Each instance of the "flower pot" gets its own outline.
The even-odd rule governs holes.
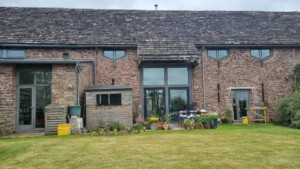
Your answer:
[[[168,124],[168,128],[169,130],[173,130],[174,126],[174,124]]]
[[[163,125],[163,129],[166,130],[168,130],[168,124],[165,122]]]
[[[157,126],[157,130],[163,130],[163,124],[158,124]]]
[[[151,125],[151,130],[156,130],[157,128],[157,126],[155,125]]]
[[[194,125],[194,129],[203,129],[203,125],[199,123],[195,123]]]

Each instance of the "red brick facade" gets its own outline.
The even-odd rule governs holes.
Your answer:
[[[203,56],[204,64],[206,109],[209,111],[222,113],[226,107],[231,107],[232,101],[231,90],[235,88],[246,88],[251,89],[251,106],[258,102],[262,103],[262,92],[261,84],[264,83],[264,89],[265,99],[271,103],[271,113],[275,111],[274,106],[281,97],[291,92],[291,81],[286,79],[291,73],[295,64],[300,63],[300,50],[289,49],[285,48],[272,49],[272,56],[262,62],[250,56],[250,49],[240,48],[241,49],[233,48],[229,50],[229,56],[219,61],[218,67],[218,61],[207,56],[207,49],[203,51],[199,50],[199,64],[193,70],[192,102],[196,102],[198,108],[203,108],[202,66],[202,61],[201,56]],[[81,65],[80,70],[80,87],[81,95],[85,88],[92,86],[94,80],[97,85],[111,85],[114,78],[114,84],[119,85],[128,85],[132,86],[133,102],[143,103],[143,97],[141,93],[141,71],[138,64],[137,49],[126,49],[126,57],[120,59],[116,61],[114,67],[112,60],[104,57],[102,49],[92,50],[70,50],[48,49],[31,49],[27,52],[28,58],[51,59],[63,59],[63,53],[69,53],[70,59],[89,59],[94,62],[96,56],[96,72],[94,72],[93,62],[88,63]],[[52,64],[52,97],[51,99],[52,103],[58,103],[67,106],[76,104],[76,97],[77,73],[75,64]],[[0,114],[6,118],[6,130],[11,131],[15,131],[16,111],[16,67],[12,64],[0,64]],[[220,84],[220,102],[218,102],[217,93],[217,85]],[[93,78],[94,74],[96,79]]]
[[[15,124],[16,118],[15,120],[16,115],[15,112],[16,106],[16,100],[15,102],[16,96],[16,87],[15,82],[16,84],[16,78],[15,67],[16,66],[12,65],[1,64],[0,67],[0,116],[3,116],[5,119],[5,130],[9,132],[10,134],[15,128]]]
[[[112,79],[114,79],[114,83],[117,85],[131,85],[133,88],[133,100],[136,101],[140,101],[141,98],[140,93],[140,72],[138,62],[138,58],[136,49],[127,49],[126,51],[126,55],[125,57],[120,59],[115,62],[115,68],[113,67],[113,63],[110,59],[103,57],[103,51],[101,50],[98,51],[97,59],[96,84],[103,85],[111,85],[112,83]]]
[[[272,56],[264,60],[262,64],[259,60],[250,56],[250,49],[238,49],[234,48],[229,50],[229,56],[219,61],[219,68],[218,65],[218,61],[207,56],[207,50],[205,49],[203,53],[204,59],[204,67],[206,106],[207,110],[220,113],[223,113],[226,107],[231,107],[232,103],[231,89],[238,88],[247,88],[251,89],[250,102],[252,106],[256,103],[262,103],[262,89],[261,84],[264,83],[264,91],[265,99],[271,103],[269,112],[274,114],[276,104],[279,99],[291,92],[291,82],[286,79],[292,72],[295,63],[299,63],[299,50],[287,49],[272,49]],[[202,87],[202,64],[201,62],[194,72],[194,101],[198,102],[203,108]],[[218,83],[220,86],[220,102],[218,102],[217,89]],[[201,56],[201,49],[200,54]]]

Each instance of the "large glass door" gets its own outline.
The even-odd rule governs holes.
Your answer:
[[[17,126],[18,130],[28,130],[41,129],[45,127],[45,122],[44,118],[45,114],[45,109],[44,111],[45,106],[51,103],[51,88],[52,74],[50,68],[44,67],[46,68],[34,67],[27,67],[23,66],[18,68],[17,77],[17,90],[18,94],[17,103]]]
[[[164,98],[165,94],[163,89],[152,89],[148,88],[144,89],[144,94],[145,98],[144,103],[145,106],[143,107],[145,108],[144,112],[144,118],[146,119],[152,115],[153,114],[155,114],[161,117],[165,115],[165,100]]]
[[[34,119],[35,110],[33,106],[34,106],[33,92],[33,88],[31,87],[24,87],[20,88],[19,87],[18,94],[19,101],[18,104],[18,125],[20,130],[32,130],[34,127],[33,123]]]
[[[189,110],[189,92],[187,88],[175,88],[173,89],[169,89],[169,112],[171,113],[174,120],[175,121],[179,120],[178,119],[178,115],[177,115],[179,111],[184,110]]]
[[[247,116],[247,109],[249,108],[250,102],[250,90],[233,90],[232,93],[233,104],[232,102],[233,110],[234,115],[233,113],[234,120],[241,120],[243,116]]]

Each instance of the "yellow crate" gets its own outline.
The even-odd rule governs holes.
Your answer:
[[[249,121],[248,122],[248,117],[242,117],[242,123],[246,125],[248,125]]]
[[[58,136],[65,136],[70,135],[71,131],[70,133],[71,125],[69,124],[59,124],[57,127],[58,132]]]

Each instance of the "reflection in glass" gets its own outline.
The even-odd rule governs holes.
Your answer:
[[[261,58],[265,58],[269,56],[270,56],[270,50],[264,49],[266,50],[261,50]]]
[[[219,50],[218,59],[220,59],[226,57],[227,57],[227,50]]]
[[[233,98],[233,102],[232,107],[233,105],[234,120],[241,120],[243,116],[247,116],[247,108],[249,107],[249,103],[250,91],[248,90],[234,90],[232,94]]]
[[[31,125],[32,123],[32,89],[30,88],[21,88],[20,91],[20,95],[19,100],[20,98],[19,107],[19,125]]]
[[[208,56],[218,60],[223,58],[226,57],[227,57],[228,53],[227,55],[227,50],[217,50],[209,49],[208,52]]]
[[[104,51],[104,56],[111,59],[114,59],[113,54],[114,56],[113,51],[106,51],[108,50]]]
[[[165,115],[164,108],[164,91],[161,89],[146,89],[145,92],[145,96],[146,110],[144,116],[145,114],[145,119],[153,114],[155,114],[161,117]]]
[[[125,51],[116,51],[115,58],[115,59],[119,59],[123,57],[125,57]]]
[[[217,59],[217,50],[208,50],[208,56],[213,58]]]
[[[187,89],[171,89],[170,92],[170,110],[173,111],[187,110],[189,108],[188,105],[188,96],[187,98],[188,94]]]
[[[163,85],[164,83],[164,68],[144,68],[143,71],[143,84],[146,85]]]
[[[259,58],[259,50],[251,50],[251,56],[258,58]]]
[[[35,72],[36,74],[36,83],[39,84],[51,84],[52,75],[50,71],[39,71]]]
[[[168,68],[168,84],[188,84],[188,69],[186,68]]]
[[[7,57],[12,58],[20,58],[21,56],[21,58],[26,56],[25,50],[7,50]]]
[[[34,72],[30,71],[20,71],[19,76],[19,84],[23,85],[34,84]]]
[[[36,91],[36,101],[37,99],[36,106],[36,128],[44,128],[44,116],[45,112],[44,110],[45,106],[51,103],[51,87],[49,86],[37,86]]]
[[[256,49],[255,50],[251,50],[251,52],[250,52],[252,57],[258,58],[259,59],[263,59],[270,56],[271,54],[270,50],[268,49],[258,49],[260,50]]]

